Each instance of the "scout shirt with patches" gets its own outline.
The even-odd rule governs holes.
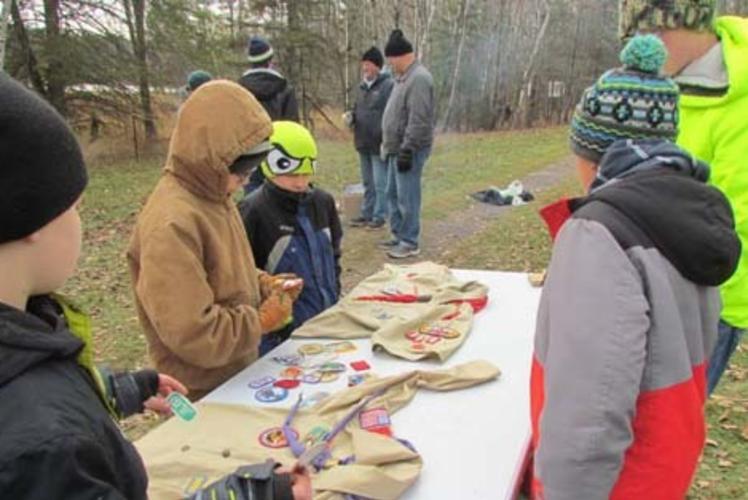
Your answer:
[[[378,345],[393,354],[411,359],[434,357],[444,360],[460,346],[465,339],[472,325],[473,313],[482,310],[488,302],[488,287],[476,281],[463,281],[456,278],[448,267],[426,261],[409,265],[396,265],[386,264],[382,270],[362,281],[334,306],[307,322],[292,334],[298,338],[335,338],[340,339],[371,338]],[[459,331],[459,336],[431,345],[420,343],[431,348],[411,352],[413,341],[407,337],[415,329],[429,326],[450,328]],[[461,305],[470,305],[471,312],[463,309]],[[459,318],[453,315],[460,311]]]
[[[708,170],[670,142],[615,142],[601,161],[597,180],[611,179],[584,198],[543,210],[553,233],[563,218],[551,216],[561,208],[570,216],[558,231],[538,313],[531,376],[531,415],[533,428],[534,468],[533,493],[549,500],[591,498],[633,499],[685,498],[705,441],[706,364],[715,342],[720,308],[718,286],[734,272],[740,249],[729,204],[718,190],[705,184]]]
[[[205,84],[192,94],[180,110],[163,174],[137,220],[127,253],[139,320],[147,339],[150,356],[156,368],[181,380],[190,389],[190,397],[197,398],[216,387],[255,360],[262,331],[258,313],[261,300],[257,271],[238,210],[226,191],[229,165],[242,154],[269,137],[272,132],[270,119],[255,98],[239,85],[224,80]]]
[[[306,193],[293,193],[285,190],[267,180],[262,187],[251,194],[240,204],[240,211],[252,249],[256,265],[271,274],[292,273],[304,279],[304,287],[293,308],[293,328],[298,327],[308,320],[337,303],[340,293],[340,268],[342,228],[333,197],[325,191],[312,186]]]
[[[331,443],[332,459],[318,472],[311,472],[315,500],[341,500],[350,495],[366,498],[399,499],[419,477],[423,462],[418,452],[418,444],[391,437],[381,428],[389,425],[388,417],[409,404],[419,390],[444,392],[462,389],[493,381],[500,376],[500,369],[490,362],[478,360],[442,370],[417,370],[389,377],[373,378],[359,385],[329,396],[308,409],[299,410],[290,425],[301,442],[310,445],[344,420],[358,404],[365,403],[364,409],[348,422]],[[199,417],[190,423],[171,419],[138,441],[136,446],[145,460],[150,480],[149,497],[153,500],[178,498],[191,493],[190,489],[231,473],[240,466],[271,459],[286,465],[294,464],[296,458],[282,436],[280,429],[289,414],[289,409],[208,403],[197,403]],[[425,457],[436,461],[440,457]]]

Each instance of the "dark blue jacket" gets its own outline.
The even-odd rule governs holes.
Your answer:
[[[251,245],[256,265],[271,274],[293,273],[305,280],[304,289],[294,305],[294,329],[337,302],[340,294],[340,265],[342,228],[333,197],[325,191],[313,187],[304,194],[291,193],[280,188],[267,180],[261,188],[255,191],[242,201],[239,207]]]

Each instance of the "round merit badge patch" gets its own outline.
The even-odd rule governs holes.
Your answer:
[[[320,375],[320,382],[323,383],[330,383],[334,382],[339,379],[340,373],[341,372],[322,372]]]
[[[303,361],[303,356],[296,354],[288,354],[286,355],[276,356],[272,358],[273,361],[284,366],[296,366],[300,365]]]
[[[281,427],[273,427],[262,432],[258,437],[260,444],[266,447],[274,449],[288,447],[288,442]],[[297,440],[298,438],[298,432],[292,428],[291,431]]]
[[[296,379],[282,379],[284,380],[279,380],[274,383],[274,387],[285,389],[294,389],[300,385],[300,380]]]
[[[298,353],[304,356],[312,356],[320,354],[324,351],[324,345],[317,343],[310,343],[302,345],[298,348]]]
[[[311,372],[305,374],[301,377],[301,381],[307,384],[317,384],[321,382],[321,380],[322,376],[320,372]]]
[[[290,366],[283,369],[280,373],[280,378],[287,379],[296,379],[300,378],[303,373],[302,369],[296,366]]]
[[[289,393],[288,389],[283,388],[279,387],[272,386],[266,387],[259,390],[255,393],[255,399],[260,402],[267,403],[272,403],[281,401],[287,398]]]

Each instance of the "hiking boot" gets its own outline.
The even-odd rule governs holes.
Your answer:
[[[381,229],[385,226],[385,221],[383,220],[373,220],[368,223],[367,228],[372,230],[376,230]]]
[[[420,248],[417,246],[412,246],[405,243],[400,243],[387,252],[387,254],[390,258],[397,259],[403,259],[420,255]]]
[[[351,220],[349,224],[352,227],[363,227],[367,226],[370,222],[369,220],[359,216]]]
[[[390,250],[398,246],[401,243],[396,239],[388,239],[390,240],[385,240],[378,243],[377,246],[382,249],[385,250]]]

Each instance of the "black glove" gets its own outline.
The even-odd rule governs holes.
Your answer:
[[[228,475],[201,489],[189,496],[189,500],[231,499],[240,500],[293,500],[293,494],[290,475],[286,474],[277,474],[273,471],[279,466],[271,458],[267,462],[238,468],[234,473]]]
[[[121,418],[125,418],[136,413],[142,413],[144,410],[144,402],[158,392],[159,380],[158,372],[150,369],[145,369],[135,372],[128,372],[109,375],[109,382],[115,407]],[[103,370],[102,375],[107,374]]]
[[[412,150],[408,149],[401,149],[398,154],[397,161],[397,167],[399,172],[404,173],[410,171],[412,167],[413,159],[413,154]]]

